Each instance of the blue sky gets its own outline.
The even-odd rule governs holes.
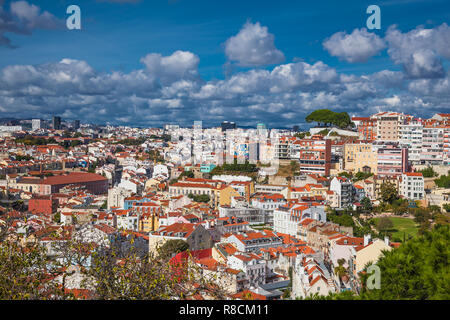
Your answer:
[[[15,28],[0,23],[0,116],[18,116],[25,111],[29,115],[45,118],[53,114],[90,121],[156,126],[168,122],[192,123],[200,119],[211,125],[224,120],[233,120],[248,126],[261,121],[273,126],[288,126],[304,123],[304,115],[317,108],[328,108],[351,113],[368,113],[383,108],[414,113],[422,117],[448,108],[448,53],[444,43],[449,39],[447,24],[450,20],[450,2],[443,0],[426,1],[414,0],[356,1],[232,1],[144,0],[138,1],[78,0],[0,1],[1,13],[16,23]],[[66,9],[70,4],[78,4],[82,13],[82,30],[65,29]],[[366,30],[366,9],[371,3],[381,7],[381,30]],[[185,72],[166,74],[166,63],[175,63],[175,68],[183,59]],[[63,84],[59,78],[52,77],[55,71],[68,73],[74,79]],[[435,32],[427,39],[415,40],[414,34],[423,29]],[[287,66],[301,68],[281,80],[279,71]],[[92,80],[98,85],[95,92],[80,88],[79,78],[87,87]],[[353,49],[343,39],[354,31],[351,41],[364,41]],[[23,79],[25,66],[32,66],[34,79]],[[248,34],[265,43],[254,48],[256,42],[245,43]],[[158,54],[159,58],[142,61],[148,54]],[[34,11],[39,10],[39,16],[17,13]],[[15,10],[11,4],[22,2]],[[428,42],[437,45],[428,50]],[[386,86],[390,80],[396,85]],[[50,15],[40,16],[46,10]],[[112,94],[111,89],[122,92]],[[172,55],[178,51],[186,54]]]

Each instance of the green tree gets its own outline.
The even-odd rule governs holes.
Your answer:
[[[158,253],[160,257],[161,258],[166,259],[175,255],[181,252],[185,251],[189,249],[189,246],[187,242],[183,240],[175,239],[177,240],[169,240],[165,242],[162,246],[158,248]]]
[[[443,188],[450,188],[450,170],[449,170],[447,175],[443,175],[439,177],[440,178],[434,180],[435,183],[438,187]]]
[[[438,173],[435,172],[433,168],[433,167],[430,166],[424,169],[418,171],[421,172],[424,178],[429,178],[433,177],[438,176]]]
[[[345,112],[338,113],[327,109],[320,109],[314,111],[304,119],[308,122],[318,122],[319,124],[323,124],[327,126],[329,125],[333,125],[337,126],[341,128],[346,128],[351,124],[351,120],[349,115]]]
[[[61,214],[60,212],[56,212],[53,217],[53,220],[58,223],[62,222],[61,221]]]
[[[377,229],[380,231],[385,233],[393,228],[393,223],[390,218],[386,217],[380,217],[377,223]]]
[[[74,299],[78,297],[67,291],[67,277],[74,275],[73,266],[78,267],[81,278],[80,289],[89,289],[89,298],[100,300],[113,300],[178,299],[191,298],[198,293],[204,293],[216,299],[223,299],[227,296],[225,290],[217,284],[219,279],[204,275],[198,267],[182,261],[178,264],[168,262],[171,256],[167,255],[141,254],[134,246],[126,247],[119,244],[118,237],[109,245],[105,246],[86,242],[82,239],[70,239],[52,246],[57,257],[49,256],[46,249],[37,242],[30,243],[24,246],[10,233],[9,225],[0,225],[0,299],[31,299],[35,300],[44,299]],[[183,244],[174,245],[175,252],[183,249]]]
[[[346,263],[345,259],[342,258],[337,260],[338,264],[339,265],[334,268],[334,272],[339,278],[341,282],[342,280],[342,278],[348,274],[348,272],[347,268],[344,267],[345,261]]]
[[[393,183],[388,183],[390,182],[386,183],[383,183],[381,186],[380,190],[381,194],[381,198],[383,201],[391,204],[391,203],[399,198],[397,189]]]
[[[367,197],[363,197],[361,201],[361,203],[363,207],[364,211],[369,212],[371,212],[373,208],[373,206],[371,200]]]
[[[447,300],[450,299],[450,277],[449,273],[450,249],[448,245],[450,238],[450,230],[449,226],[438,226],[431,231],[427,231],[421,236],[412,239],[403,244],[398,248],[383,253],[383,255],[377,263],[382,275],[381,280],[381,289],[377,290],[365,290],[362,295],[364,298],[373,299],[443,299]]]

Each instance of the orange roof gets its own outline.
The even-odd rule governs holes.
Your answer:
[[[187,223],[174,223],[174,224],[167,226],[160,227],[160,229],[152,234],[157,235],[162,235],[164,232],[164,236],[169,236],[176,237],[178,233],[182,235],[179,235],[183,238],[185,238],[189,237],[192,232],[196,229],[196,225],[195,224]]]
[[[406,172],[405,174],[408,176],[418,176],[422,177],[423,175],[422,173],[418,172]]]
[[[67,175],[54,176],[46,178],[42,181],[42,184],[49,185],[57,185],[64,184],[81,183],[86,182],[103,181],[107,181],[107,178],[97,174],[84,172],[74,172]]]
[[[249,290],[244,290],[244,291],[237,293],[231,296],[235,299],[248,300],[266,300],[266,297],[262,295],[256,293]]]

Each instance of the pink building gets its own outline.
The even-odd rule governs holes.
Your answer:
[[[378,149],[377,160],[377,174],[380,176],[398,176],[404,173],[409,171],[408,162],[408,152],[407,148],[401,148],[395,145],[387,145]]]

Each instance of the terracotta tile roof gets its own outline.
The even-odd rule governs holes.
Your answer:
[[[92,182],[99,181],[107,181],[107,178],[106,178],[101,175],[96,174],[92,173],[79,172],[75,172],[67,175],[54,176],[45,178],[42,182],[42,184],[49,185],[71,184],[74,183]]]
[[[261,295],[249,290],[245,290],[243,291],[232,295],[232,298],[236,299],[245,300],[265,300],[267,299],[265,296]]]

